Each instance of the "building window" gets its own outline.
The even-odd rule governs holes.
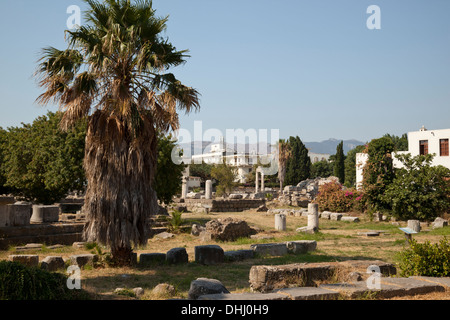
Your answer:
[[[428,140],[420,140],[419,145],[420,143],[420,155],[427,155],[428,153]]]
[[[440,139],[440,156],[449,156],[449,139]]]

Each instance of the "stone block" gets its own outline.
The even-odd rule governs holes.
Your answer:
[[[174,248],[170,250],[166,253],[166,262],[170,264],[177,264],[188,263],[188,255],[186,249],[182,247],[178,248]]]
[[[172,296],[176,294],[176,290],[174,286],[167,283],[160,283],[152,289],[152,294],[158,297],[168,297]]]
[[[140,298],[144,295],[145,291],[142,287],[135,287],[137,288],[133,288],[132,291],[135,295],[136,298]]]
[[[37,255],[9,255],[9,260],[15,262],[17,262],[23,264],[27,266],[33,267],[37,267],[39,263],[39,256]]]
[[[365,295],[370,292],[378,291],[380,290],[369,290],[366,281],[358,281],[351,283],[341,283],[325,284],[319,285],[318,289],[319,288],[336,292],[344,297],[351,298],[357,298]]]
[[[314,240],[301,240],[297,241],[290,241],[286,243],[286,245],[290,253],[297,254],[302,254],[316,250],[317,244],[318,243]]]
[[[33,205],[32,208],[32,215],[30,221],[34,223],[45,223],[58,222],[59,220],[60,211],[60,207],[57,205]]]
[[[235,251],[228,251],[224,253],[225,257],[227,261],[241,261],[254,258],[254,251],[252,250],[237,250]]]
[[[338,213],[331,213],[330,216],[330,220],[335,221],[337,221],[341,220],[341,219],[343,215],[344,214]]]
[[[448,226],[448,220],[442,219],[444,218],[437,217],[432,224],[433,229],[440,228],[444,228],[442,227]]]
[[[230,293],[220,281],[215,279],[199,278],[191,282],[190,288],[188,294],[188,299],[196,300],[199,297],[203,295],[214,294],[221,294],[225,293],[226,294]]]
[[[30,225],[30,220],[32,212],[32,205],[28,203],[16,202],[17,203],[7,205],[7,215],[9,215],[10,226],[25,226]]]
[[[419,294],[425,294],[435,292],[444,292],[445,288],[438,284],[432,283],[415,278],[381,278],[381,296],[384,298],[390,298],[396,296],[404,296],[406,295],[411,296]],[[402,290],[397,289],[400,287]]]
[[[230,217],[223,219],[215,219],[211,220],[206,223],[205,228],[206,232],[210,233],[212,239],[220,241],[233,241],[239,238],[249,237],[252,235],[257,233],[255,229],[251,228],[245,220],[238,219]]]
[[[139,264],[143,266],[147,265],[158,264],[163,264],[166,260],[166,254],[164,253],[143,253],[139,255]]]
[[[175,237],[175,235],[171,233],[164,231],[165,232],[161,232],[155,235],[157,236],[154,236],[160,239],[169,239]]]
[[[54,271],[58,270],[66,268],[65,267],[65,263],[62,257],[60,256],[47,256],[41,263],[41,268],[50,271]]]
[[[259,293],[232,293],[228,294],[224,293],[210,294],[202,295],[197,298],[197,300],[204,300],[225,301],[233,301],[237,300],[242,301],[260,301],[283,300],[289,300],[289,297],[287,295],[275,293]]]
[[[255,291],[264,292],[270,292],[273,290],[291,287],[296,287],[315,286],[315,281],[322,281],[330,278],[335,273],[336,267],[331,264],[325,263],[301,263],[299,264],[295,264],[272,266],[263,266],[265,265],[252,266],[250,270],[249,277],[250,287]]]
[[[71,245],[75,248],[79,249],[83,249],[87,243],[88,242],[75,242]]]
[[[285,255],[289,252],[285,243],[268,243],[266,244],[254,244],[250,246],[253,251],[257,254],[262,255],[277,256],[281,256]]]
[[[340,295],[338,292],[329,290],[324,288],[314,287],[294,287],[292,288],[285,288],[275,291],[275,293],[286,295],[292,300],[334,300],[338,299]]]
[[[348,261],[343,261],[339,263],[340,266],[349,268],[353,270],[357,270],[363,272],[367,272],[367,269],[371,266],[377,266],[380,270],[381,274],[384,276],[393,276],[397,274],[397,270],[394,264],[385,262],[380,260],[346,260]]]
[[[355,222],[355,223],[360,221],[358,217],[348,216],[344,216],[339,220],[347,222]]]
[[[303,227],[301,227],[296,229],[296,232],[308,234],[314,234],[319,230],[312,228],[311,228],[307,226]]]
[[[8,227],[10,224],[10,220],[9,213],[8,209],[6,205],[1,205],[0,203],[0,227]]]
[[[98,260],[98,256],[94,254],[81,254],[77,255],[74,255],[70,256],[70,260],[73,266],[74,265],[78,265],[80,268],[86,265],[90,265],[93,266],[95,262],[99,261]]]
[[[292,214],[296,217],[301,217],[304,211],[305,210],[292,210]]]
[[[421,229],[420,222],[419,220],[408,220],[407,223],[407,227],[417,232],[420,232]]]
[[[202,226],[197,224],[193,224],[191,228],[191,235],[198,236],[199,236],[201,232],[205,231],[205,227]]]
[[[437,284],[444,287],[446,290],[450,290],[450,277],[437,277],[419,276],[411,276],[413,277],[408,277],[410,278],[417,279],[422,281],[426,281],[432,283]]]
[[[10,226],[11,223],[8,209],[7,205],[13,204],[16,202],[15,201],[14,197],[4,196],[0,196],[0,227],[5,227]]]
[[[224,251],[220,246],[216,245],[205,245],[203,246],[196,246],[195,249],[195,261],[198,263],[206,265],[212,265],[216,264],[221,263],[224,261]]]
[[[330,220],[330,217],[331,213],[329,212],[322,212],[320,215],[320,217],[321,219]]]

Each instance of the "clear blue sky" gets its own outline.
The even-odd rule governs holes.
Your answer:
[[[386,133],[399,135],[409,131],[416,131],[423,125],[430,129],[450,128],[450,0],[304,0],[154,0],[153,5],[160,16],[170,15],[166,35],[178,49],[189,49],[191,57],[186,64],[172,71],[185,83],[201,91],[201,112],[181,117],[181,127],[191,130],[195,120],[203,120],[203,129],[215,128],[224,131],[228,129],[280,129],[281,138],[298,135],[303,141],[320,141],[330,138],[368,140],[379,137]],[[71,5],[85,6],[81,0],[3,0],[1,4],[0,29],[1,40],[0,61],[0,126],[5,128],[31,122],[48,110],[57,111],[55,106],[42,107],[33,102],[41,92],[32,76],[41,47],[52,46],[65,49],[64,32],[68,15],[65,10]],[[369,30],[365,24],[370,15],[365,12],[369,5],[378,5],[381,10],[381,30]]]

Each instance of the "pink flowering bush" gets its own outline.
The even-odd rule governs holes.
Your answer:
[[[348,189],[344,190],[342,184],[335,182],[331,182],[320,186],[318,194],[315,201],[319,206],[319,210],[324,211],[342,212],[359,211],[364,211],[364,198],[362,193],[354,189]]]

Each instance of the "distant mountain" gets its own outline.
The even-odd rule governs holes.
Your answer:
[[[312,152],[317,153],[331,154],[330,155],[336,154],[336,149],[338,145],[342,140],[330,138],[330,139],[319,142],[304,142],[305,146]],[[359,145],[363,145],[366,143],[356,140],[343,140],[343,145],[344,153],[347,154],[347,152]]]

